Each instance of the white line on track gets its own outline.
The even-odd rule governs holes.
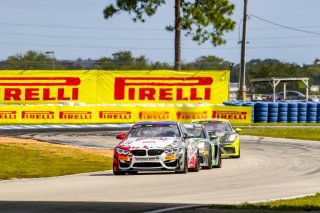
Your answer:
[[[168,212],[178,210],[191,208],[196,207],[205,206],[203,205],[184,205],[186,206],[181,206],[168,208],[155,210],[151,211],[143,212],[146,213],[157,213]]]

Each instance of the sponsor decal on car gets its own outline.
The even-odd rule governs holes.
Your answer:
[[[160,159],[159,156],[155,156],[153,157],[134,157],[135,161],[150,161],[159,160]]]
[[[165,157],[165,161],[174,160],[176,159],[176,156],[174,155],[170,155]]]

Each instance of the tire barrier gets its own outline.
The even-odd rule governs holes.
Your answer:
[[[306,123],[307,121],[307,103],[305,102],[298,102],[298,123]]]
[[[252,123],[256,122],[257,123],[265,123],[269,122],[271,123],[275,122],[282,123],[320,123],[320,103],[314,102],[244,102],[238,101],[240,102],[224,102],[224,105],[231,106],[252,106]]]
[[[255,109],[254,110],[255,102],[244,102],[243,101],[242,106],[251,106],[252,108],[252,123],[254,123]]]
[[[271,123],[278,122],[278,116],[279,104],[275,102],[269,102],[268,105],[268,122],[273,122]]]
[[[288,121],[288,103],[282,102],[281,101],[278,105],[278,122],[281,123],[287,123]]]
[[[315,102],[308,102],[307,105],[307,122],[310,123],[316,123],[317,121],[317,103]]]
[[[268,102],[257,102],[255,105],[254,109],[255,111],[255,119],[254,121],[258,123],[267,123],[268,121],[268,113],[269,109],[268,106]]]
[[[292,102],[288,103],[288,122],[291,123],[297,123],[298,121],[298,103],[296,102]]]

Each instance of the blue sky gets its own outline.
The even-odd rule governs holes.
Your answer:
[[[165,31],[165,26],[173,23],[173,0],[167,0],[167,5],[163,6],[154,17],[148,18],[146,23],[133,23],[127,13],[119,14],[108,20],[104,19],[102,11],[112,0],[12,0],[1,0],[0,15],[0,60],[5,60],[9,55],[23,54],[28,50],[33,50],[41,52],[54,51],[56,59],[97,59],[101,57],[111,57],[112,53],[127,50],[131,51],[134,56],[144,55],[152,61],[159,61],[173,64],[174,54],[173,33]],[[316,58],[320,57],[320,29],[319,16],[320,0],[301,1],[295,0],[249,0],[248,11],[250,18],[248,24],[248,39],[247,60],[272,58],[286,62],[302,64],[311,64]],[[182,38],[182,58],[184,62],[190,62],[203,55],[215,55],[236,64],[240,62],[240,47],[238,43],[241,30],[237,24],[236,30],[225,35],[228,44],[214,48],[209,43],[199,46],[188,38]],[[243,0],[230,0],[237,6],[232,17],[239,25],[243,11]],[[285,26],[281,27],[262,21],[260,18]],[[291,27],[298,30],[289,29],[285,27]]]

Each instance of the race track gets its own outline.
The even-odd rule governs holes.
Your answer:
[[[204,204],[235,203],[256,201],[290,197],[316,193],[320,191],[320,142],[241,136],[241,159],[223,159],[222,169],[202,170],[198,173],[179,174],[169,173],[142,173],[137,175],[115,176],[109,171],[60,177],[18,180],[0,181],[0,201],[59,201],[70,202],[74,201],[93,202],[124,202],[161,203],[196,204]],[[112,136],[91,136],[101,144],[115,144],[119,141]],[[76,139],[62,133],[54,138],[62,141],[76,143]]]

